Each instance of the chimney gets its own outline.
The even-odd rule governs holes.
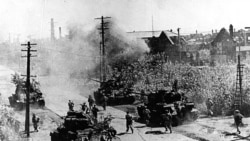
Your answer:
[[[62,36],[61,35],[61,27],[59,27],[59,38],[60,40]]]
[[[231,23],[229,27],[230,37],[233,38],[233,25]]]
[[[51,20],[51,41],[54,41],[55,40],[54,27],[54,21],[52,17]]]

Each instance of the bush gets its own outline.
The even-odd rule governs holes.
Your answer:
[[[189,99],[195,103],[197,108],[202,112],[206,112],[205,104],[206,98],[211,98],[214,102],[214,107],[213,111],[215,115],[227,115],[232,113],[233,98],[235,93],[236,83],[236,64],[231,64],[219,65],[211,67],[212,66],[195,67],[188,64],[184,64],[168,62],[164,54],[159,54],[155,55],[147,55],[142,59],[135,62],[131,64],[130,71],[130,75],[123,73],[122,78],[127,81],[132,79],[133,83],[130,82],[132,88],[136,91],[144,90],[146,94],[160,89],[171,90],[174,82],[176,79],[178,82],[178,90],[184,92]],[[250,80],[250,70],[247,64],[244,68],[244,75],[243,80]],[[249,87],[247,81],[243,81],[243,88]],[[250,115],[250,110],[243,110],[244,115]],[[243,107],[249,107],[249,104],[244,104]],[[250,92],[245,89],[245,95]],[[249,99],[244,96],[245,101]],[[126,72],[125,70],[121,70],[121,72]],[[125,78],[129,76],[129,79]],[[244,103],[249,103],[248,101]]]

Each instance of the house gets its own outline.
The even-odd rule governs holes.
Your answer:
[[[236,55],[238,55],[240,51],[241,57],[241,59],[248,59],[249,61],[250,57],[250,30],[245,31],[243,30],[238,30],[240,31],[236,32],[236,34],[234,34],[235,38],[234,38],[237,43],[236,51]]]
[[[212,47],[211,52],[211,58],[212,62],[225,63],[229,61],[235,61],[236,57],[236,46],[234,41],[227,30],[224,28],[223,27],[211,43]]]
[[[127,32],[128,36],[137,40],[143,40],[146,42],[150,49],[150,53],[155,54],[164,52],[168,57],[171,61],[175,61],[179,60],[180,53],[181,51],[180,46],[184,45],[186,42],[184,38],[180,37],[180,45],[179,47],[178,38],[178,34],[175,33],[167,30],[162,30],[164,31],[141,31]]]

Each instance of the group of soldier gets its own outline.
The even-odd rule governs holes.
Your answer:
[[[96,119],[97,119],[98,112],[99,110],[95,104],[95,101],[91,95],[90,94],[88,100],[89,106],[86,105],[86,103],[85,101],[82,105],[81,103],[81,108],[82,112],[86,114],[90,114],[92,112],[93,117]],[[70,111],[74,111],[74,105],[73,101],[69,100],[68,104],[69,110]],[[106,107],[105,108],[106,110]]]
[[[239,130],[239,126],[244,123],[242,121],[242,120],[244,116],[242,115],[238,109],[237,108],[234,112],[234,122],[238,133],[240,134],[242,132]],[[206,102],[207,110],[207,115],[209,116],[213,116],[213,112],[212,109],[214,105],[214,104],[211,98],[208,98]]]

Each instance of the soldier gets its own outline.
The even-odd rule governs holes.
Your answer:
[[[91,109],[93,114],[95,118],[96,120],[97,118],[97,114],[99,110],[96,106],[95,104],[92,109]]]
[[[106,111],[107,102],[108,100],[107,96],[103,95],[103,110]]]
[[[74,108],[74,104],[70,99],[68,103],[69,109],[69,111],[74,111],[73,108]]]
[[[88,112],[88,108],[85,102],[82,104],[81,103],[81,108],[83,112],[83,113],[87,113]]]
[[[91,95],[90,94],[88,99],[89,105],[89,109],[91,110],[94,103],[95,102]]]
[[[149,124],[150,116],[150,112],[148,108],[147,110],[147,106],[144,111],[144,116],[147,127]]]
[[[126,132],[130,131],[129,130],[130,127],[131,130],[133,135],[133,126],[132,128],[133,121],[132,117],[129,113],[129,111],[127,111],[127,113],[125,117],[126,119],[126,128],[127,128]]]
[[[239,110],[235,110],[234,115],[234,119],[237,130],[238,133],[240,134],[241,133],[239,129],[239,125],[242,124],[242,120],[243,116],[242,113],[241,115]]]
[[[172,116],[170,112],[168,111],[170,110],[166,110],[166,113],[165,113],[161,115],[162,117],[162,121],[165,128],[165,131],[168,131],[169,128],[170,132],[171,134],[172,132],[172,124],[171,126],[172,122]]]
[[[213,102],[209,97],[208,100],[206,102],[207,110],[208,116],[213,116],[212,108],[213,104]]]
[[[33,112],[32,122],[33,122],[34,131],[37,131],[38,133],[38,126],[39,118],[37,117],[36,116]]]

